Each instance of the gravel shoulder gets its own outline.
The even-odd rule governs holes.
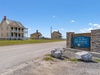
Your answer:
[[[64,60],[53,58],[53,61],[46,61],[42,59],[46,56],[41,57],[39,58],[38,58],[33,61],[33,60],[27,62],[15,67],[15,68],[9,70],[9,73],[2,74],[5,75],[100,75],[100,62],[82,62],[84,61],[80,62],[76,62],[72,61]],[[67,56],[72,58],[74,57],[74,53],[69,51],[65,51],[65,55],[67,55]]]

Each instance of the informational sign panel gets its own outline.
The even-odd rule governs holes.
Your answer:
[[[73,37],[72,41],[73,40],[72,42],[74,47],[85,48],[89,48],[90,46],[90,37],[86,36],[75,36],[77,37]]]

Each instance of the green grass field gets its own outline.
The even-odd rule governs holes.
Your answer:
[[[15,45],[28,44],[41,43],[53,42],[66,41],[64,40],[0,40],[0,46],[4,46]]]

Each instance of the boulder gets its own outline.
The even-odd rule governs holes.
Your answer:
[[[65,52],[65,49],[63,48],[57,48],[56,50],[58,51]]]
[[[85,61],[92,61],[92,54],[90,54],[90,53],[86,51],[81,51],[83,52],[76,52],[75,55],[76,59],[79,59]]]
[[[56,49],[51,51],[51,55],[56,58],[61,58],[62,54],[63,53],[59,50]]]

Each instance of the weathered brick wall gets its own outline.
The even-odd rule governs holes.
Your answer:
[[[66,36],[67,38],[66,42],[67,46],[67,48],[71,48],[72,46],[72,40],[74,33],[75,32],[68,32]]]
[[[100,52],[100,29],[96,29],[98,30],[91,30],[91,51]]]

